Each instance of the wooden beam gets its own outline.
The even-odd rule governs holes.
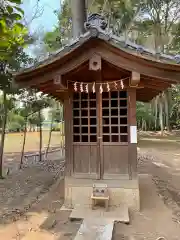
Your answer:
[[[180,69],[177,71],[173,70],[173,66],[172,69],[163,68],[159,68],[157,67],[158,63],[157,62],[155,66],[155,62],[151,61],[147,61],[146,59],[142,58],[140,58],[134,55],[121,50],[109,45],[102,43],[102,46],[100,46],[96,48],[96,52],[105,60],[118,67],[123,68],[127,70],[132,72],[133,71],[138,72],[141,74],[152,77],[161,79],[165,79],[170,82],[173,81],[179,82],[180,80]],[[107,47],[102,47],[104,45]],[[166,65],[168,64],[163,64]]]
[[[147,76],[146,74],[146,76],[141,74],[141,79],[143,80],[156,82],[162,84],[174,84],[172,83],[176,84],[177,82],[178,81],[173,81],[172,78],[170,82],[168,79],[162,79],[155,77]]]
[[[102,63],[101,58],[99,55],[95,54],[90,58],[89,63],[89,70],[92,71],[101,71],[102,67]]]
[[[92,50],[90,50],[83,53],[75,58],[71,61],[65,62],[67,63],[62,65],[64,66],[60,66],[59,69],[54,69],[48,70],[50,71],[45,74],[42,74],[34,77],[32,81],[32,76],[28,78],[29,77],[24,78],[27,80],[25,81],[19,80],[17,83],[19,87],[24,87],[31,86],[35,84],[37,85],[38,84],[54,79],[55,76],[60,75],[64,75],[78,68],[84,63],[89,60],[93,53],[95,52]]]
[[[169,87],[172,85],[170,83],[158,81],[151,79],[143,79],[142,81],[143,83],[149,85],[147,84],[153,85],[159,87]]]
[[[140,73],[133,71],[132,72],[130,80],[130,84],[129,82],[130,86],[131,87],[138,87],[138,86],[140,82]]]
[[[155,83],[152,81],[141,81],[139,85],[135,88],[138,89],[140,89],[145,88],[144,92],[146,92],[146,89],[150,89],[152,91],[154,90],[161,91],[169,87],[169,84],[164,85],[163,83],[163,85],[159,83]],[[63,92],[68,91],[68,88],[57,88],[57,85],[51,85],[53,84],[52,81],[50,81],[39,85],[38,88],[42,90],[40,91],[44,91],[48,92],[49,91],[58,93],[56,92]],[[125,81],[124,86],[125,89],[129,88],[128,87],[128,85]],[[111,81],[113,82],[112,83],[114,82],[112,81],[116,81],[119,79],[115,79]]]
[[[53,98],[54,98],[58,101],[59,101],[63,102],[64,100],[64,96],[63,95],[65,94],[59,94],[55,92],[47,90],[43,90],[39,88],[38,89],[38,90],[46,94],[47,94]]]
[[[52,83],[64,90],[69,88],[66,86],[68,85],[65,85],[62,81],[62,76],[61,75],[56,75],[54,78],[54,82]]]
[[[159,86],[151,84],[143,83],[141,84],[140,84],[139,88],[142,88],[143,85],[143,88],[150,89],[159,90],[157,91],[162,91],[168,88],[169,87],[163,86]]]
[[[159,67],[159,63],[156,64],[155,62],[144,59],[142,57],[138,57],[122,50],[109,45],[104,43],[99,44],[100,42],[96,45],[92,44],[89,48],[78,48],[79,55],[73,53],[65,56],[75,56],[70,59],[72,60],[65,61],[64,58],[59,61],[59,68],[57,64],[51,65],[51,69],[47,64],[47,70],[45,68],[38,72],[38,75],[35,75],[35,71],[30,73],[27,75],[20,76],[18,79],[18,83],[19,87],[36,86],[41,83],[46,82],[50,80],[53,80],[55,76],[60,75],[62,76],[75,70],[79,68],[95,54],[99,55],[104,60],[115,66],[118,68],[133,72],[137,72],[142,75],[152,78],[160,79],[160,81],[167,81],[169,84],[180,81],[180,68],[178,72],[177,66],[172,65],[172,69],[168,69],[166,66],[163,70],[162,66],[165,66],[169,64],[162,64],[161,62],[161,67]],[[46,72],[41,72],[44,70]],[[20,81],[25,80],[22,82]]]
[[[142,98],[141,99],[141,101],[150,101],[160,93],[156,94],[152,94],[150,95],[146,94],[142,94],[137,92],[137,94],[138,98],[136,99]]]
[[[151,95],[151,93],[157,93],[157,95],[160,91],[161,93],[161,90],[153,89],[152,88],[150,92],[148,88],[143,88],[145,89],[137,89],[137,92],[139,92],[146,95],[149,94]]]

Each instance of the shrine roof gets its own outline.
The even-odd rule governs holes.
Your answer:
[[[47,66],[48,65],[52,64],[59,60],[85,43],[91,40],[92,39],[98,39],[102,40],[118,49],[122,50],[130,55],[134,55],[141,59],[149,60],[152,62],[157,62],[157,64],[161,64],[161,68],[163,67],[165,68],[170,65],[178,67],[178,70],[180,70],[180,55],[169,55],[161,53],[158,53],[152,50],[150,50],[140,45],[134,43],[129,40],[124,41],[124,37],[119,37],[115,35],[111,32],[107,30],[102,30],[100,27],[90,26],[87,32],[81,35],[80,36],[80,37],[75,39],[71,39],[68,44],[53,53],[49,54],[49,56],[45,59],[32,66],[25,68],[21,70],[17,73],[15,73],[16,76],[31,72],[37,69],[43,68]]]
[[[67,84],[69,77],[79,82],[85,77],[85,81],[92,81],[93,78],[91,74],[87,63],[94,53],[101,56],[102,62],[102,68],[101,72],[103,81],[111,81],[114,79],[125,78],[130,77],[132,72],[138,72],[140,75],[140,82],[144,85],[137,89],[137,100],[142,101],[149,101],[173,84],[180,82],[180,55],[168,55],[160,53],[147,49],[128,40],[124,41],[124,37],[119,37],[115,35],[107,29],[107,25],[101,17],[101,16],[92,15],[85,24],[86,32],[75,39],[70,40],[69,43],[57,51],[50,54],[47,58],[28,68],[22,70],[14,74],[15,83],[20,87],[34,87],[41,91],[54,97],[59,100],[64,100],[66,95],[63,89],[53,82],[57,75],[63,78],[63,76],[67,86]]]

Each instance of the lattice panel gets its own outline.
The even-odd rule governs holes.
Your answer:
[[[97,114],[96,97],[96,93],[81,93],[77,92],[79,93],[74,93],[73,100],[73,141],[76,142],[97,142]]]
[[[126,91],[114,91],[110,92],[102,92],[102,134],[103,142],[117,142],[128,143],[128,100]],[[97,142],[97,110],[98,112],[97,105],[97,98],[96,93],[81,93],[77,92],[79,93],[74,93],[73,102],[73,142]]]
[[[119,91],[115,91],[113,92],[103,92],[102,95],[102,123],[103,131],[102,129],[103,135],[103,142],[128,142],[128,104],[127,93],[126,91],[122,91],[118,92]]]

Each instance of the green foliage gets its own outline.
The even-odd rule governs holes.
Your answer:
[[[88,10],[91,12],[98,12],[105,16],[108,22],[108,26],[116,35],[120,35],[130,39],[135,42],[139,44],[145,45],[158,51],[160,50],[166,52],[171,51],[178,50],[179,42],[179,25],[180,21],[179,17],[180,13],[180,6],[178,0],[168,0],[170,1],[162,0],[155,1],[153,0],[142,1],[134,0],[111,0],[113,1],[95,0],[96,1],[88,0]],[[71,31],[72,25],[70,8],[69,3],[70,1],[66,0],[62,5],[61,11],[55,13],[58,17],[58,23],[54,31],[46,33],[44,40],[47,47],[48,52],[50,52],[58,49],[67,42],[67,40],[71,38]]]
[[[147,103],[137,102],[136,109],[137,125],[139,129],[146,130],[156,130],[160,128],[158,124],[157,129],[156,128],[155,124],[156,120],[155,113],[153,110],[151,103]]]
[[[25,122],[25,120],[23,116],[15,114],[11,113],[13,114],[11,114],[7,117],[10,119],[8,119],[10,123],[16,122],[17,123],[22,127],[24,126]]]
[[[42,98],[36,99],[31,103],[31,107],[33,110],[33,112],[37,112],[42,109],[47,108],[49,105],[49,99],[45,97],[43,99],[43,95],[40,97]]]
[[[67,43],[67,42],[71,37],[72,22],[71,19],[71,11],[69,5],[69,1],[67,0],[65,0],[59,13],[56,11],[55,13],[58,19],[58,23],[55,27],[54,31],[45,33],[44,42],[46,46],[47,51],[50,52],[60,49],[63,45]]]
[[[42,116],[41,115],[41,119],[40,121],[39,116],[37,112],[33,114],[29,117],[28,118],[28,122],[30,125],[39,126],[40,126],[40,124],[44,121],[44,117]]]
[[[176,23],[174,23],[172,27],[171,36],[172,34],[172,40],[169,45],[168,48],[169,52],[173,54],[177,54],[175,53],[179,52],[180,46],[180,22]]]
[[[6,23],[8,26],[14,23],[14,21],[21,20],[24,14],[23,10],[20,8],[20,4],[22,4],[22,1],[20,0],[3,0],[5,1],[1,1],[0,12],[0,17],[2,28],[3,28]],[[1,30],[1,26],[0,28]]]
[[[8,132],[19,132],[23,131],[24,127],[24,119],[22,118],[20,122],[16,121],[9,122],[7,128]],[[20,115],[19,117],[21,117]],[[18,120],[17,118],[16,120]]]
[[[176,127],[176,128],[180,129],[180,85],[175,85],[177,86],[173,86],[171,90],[172,96],[172,105],[170,115],[170,122],[172,127]]]
[[[144,103],[138,102],[137,105],[137,124],[139,129],[144,129],[146,126],[146,130],[160,130],[160,118],[163,118],[164,128],[169,129],[167,128],[174,129],[172,128],[179,129],[180,129],[180,85],[175,85],[170,89],[168,89],[169,98],[167,99],[168,101],[168,113],[166,107],[165,94],[162,94],[161,98],[159,96],[151,102],[149,103]],[[160,110],[159,106],[160,101],[162,102],[163,112],[161,117],[160,115]],[[167,119],[169,119],[169,123],[168,124]]]
[[[27,30],[20,22],[23,16],[23,11],[20,7],[21,1],[15,0],[5,0],[3,4],[0,8],[0,80],[1,78],[0,85],[0,89],[7,94],[13,94],[19,92],[12,85],[13,76],[12,75],[12,71],[18,71],[22,66],[26,66],[31,62],[29,57],[27,55],[23,50],[24,45],[28,40],[27,34]]]
[[[54,121],[58,123],[62,121],[63,119],[63,108],[61,107],[59,108],[53,108],[50,112],[51,115]]]
[[[138,0],[130,0],[126,1],[126,0],[121,1],[117,0],[109,1],[99,0],[95,0],[97,1],[93,1],[93,6],[91,1],[89,1],[89,10],[93,10],[93,12],[98,12],[103,14],[108,20],[108,25],[112,28],[113,32],[119,35],[130,27],[135,16],[139,13],[141,4]],[[71,11],[69,1],[65,0],[59,13],[56,12],[56,15],[58,15],[58,23],[53,32],[47,32],[44,38],[44,42],[46,45],[49,52],[59,49],[62,46],[67,43],[67,42],[72,36],[72,26]],[[103,4],[106,2],[108,4]]]
[[[20,22],[23,16],[23,11],[20,7],[21,1],[15,0],[10,0],[12,1],[5,0],[3,4],[0,8],[0,57],[0,61],[2,61],[7,60],[13,56],[14,49],[18,48],[16,47],[18,46],[22,46],[24,43],[24,38],[27,34],[27,30]]]
[[[20,132],[22,129],[21,125],[17,122],[13,122],[9,123],[9,125],[7,129],[8,129],[8,132]]]
[[[54,51],[58,49],[62,46],[61,39],[60,35],[59,30],[57,27],[53,32],[47,32],[44,38],[44,43],[45,41],[47,51],[49,52]]]
[[[64,131],[64,123],[62,122],[60,123],[53,124],[52,132],[53,131],[65,132]]]
[[[141,1],[135,0],[123,0],[119,1],[119,0],[106,1],[100,0],[96,0],[94,3],[94,10],[104,15],[108,20],[108,24],[115,34],[120,35],[125,32],[128,31],[132,24],[134,19],[139,13],[142,6],[142,5]]]
[[[1,95],[0,98],[0,128],[2,128],[3,118],[4,120],[4,108],[3,95]],[[11,112],[14,108],[15,107],[14,103],[14,99],[12,97],[8,97],[6,103],[7,105],[8,115],[12,113]]]

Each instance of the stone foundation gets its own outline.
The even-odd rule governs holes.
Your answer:
[[[78,179],[65,177],[65,200],[64,204],[66,208],[75,208],[81,206],[91,206],[91,200],[92,188],[93,184],[98,183],[102,183],[107,184],[110,196],[110,206],[114,207],[115,206],[120,206],[124,203],[130,209],[138,211],[140,210],[140,206],[139,187],[138,180],[102,180],[82,179]]]

